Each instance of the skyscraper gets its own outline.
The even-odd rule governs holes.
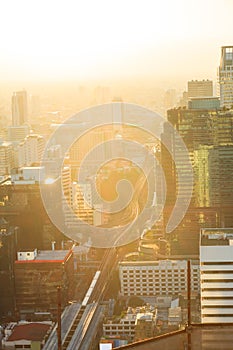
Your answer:
[[[12,125],[15,126],[20,126],[26,123],[28,118],[28,114],[27,97],[27,93],[24,89],[23,91],[14,92],[12,98]]]
[[[233,106],[233,46],[223,46],[221,49],[221,57],[219,69],[219,74],[220,96],[220,101],[221,107],[225,107],[230,108]]]

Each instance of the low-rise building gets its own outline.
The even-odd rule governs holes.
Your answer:
[[[139,296],[159,296],[157,295],[165,296],[170,295],[175,296],[187,291],[187,261],[183,260],[162,260],[160,261],[124,261],[119,263],[119,269],[121,288],[121,295],[126,296],[136,295]],[[191,290],[198,293],[200,288],[199,283],[199,262],[193,261],[191,265]]]
[[[32,251],[22,251],[17,253],[18,259],[15,263],[15,279],[16,301],[16,307],[20,314],[21,318],[28,318],[33,319],[36,312],[49,312],[51,316],[55,316],[57,311],[57,287],[61,285],[62,295],[62,303],[64,307],[69,301],[73,299],[73,286],[74,270],[73,255],[72,251],[62,250],[40,251],[34,250]]]
[[[152,308],[148,306],[138,307],[134,309],[130,307],[128,308],[127,312],[124,316],[117,318],[112,318],[107,322],[103,324],[103,333],[104,337],[108,338],[112,338],[117,337],[121,339],[125,339],[131,342],[135,339],[144,339],[150,337],[154,335],[154,331],[156,320],[156,314],[157,310]]]
[[[2,342],[3,349],[13,350],[14,349],[42,349],[46,338],[52,326],[52,322],[34,322],[36,323],[28,322],[20,322],[19,324],[13,323],[8,324],[4,331],[4,336]]]

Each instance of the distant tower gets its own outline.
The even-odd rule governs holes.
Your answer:
[[[28,118],[28,112],[27,97],[27,93],[24,89],[23,91],[14,92],[12,98],[12,125],[15,126],[20,126],[26,123]]]
[[[221,49],[221,57],[219,69],[219,74],[220,96],[220,103],[221,107],[225,107],[230,108],[233,106],[233,46],[223,46]]]

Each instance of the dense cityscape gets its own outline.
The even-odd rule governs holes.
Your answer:
[[[131,0],[115,2],[104,0],[34,2],[13,0],[3,5],[0,27],[4,33],[0,47],[0,349],[65,350],[215,350],[233,349],[233,77],[232,4],[229,0],[163,1],[145,0],[144,4]]]
[[[80,182],[78,175],[83,158],[92,148],[101,143],[119,137],[119,125],[101,125],[84,134],[70,147],[62,164],[61,175],[58,166],[62,157],[62,144],[48,142],[53,132],[65,120],[58,111],[51,112],[50,119],[41,112],[39,96],[29,96],[26,90],[13,92],[11,101],[12,119],[9,127],[6,120],[1,119],[0,170],[1,181],[0,186],[1,246],[0,250],[1,268],[0,310],[3,349],[27,348],[40,349],[107,349],[135,344],[133,348],[149,348],[154,341],[163,344],[168,335],[175,338],[171,342],[185,341],[185,332],[193,327],[193,336],[196,342],[198,324],[203,326],[203,344],[209,340],[204,335],[213,329],[213,334],[218,334],[218,326],[225,331],[213,341],[220,342],[230,331],[233,320],[233,294],[232,289],[233,185],[232,181],[233,161],[233,46],[222,46],[218,75],[220,97],[214,95],[213,82],[209,80],[189,80],[186,90],[178,100],[175,90],[165,91],[161,109],[167,109],[167,118],[163,125],[160,141],[147,132],[129,125],[120,126],[121,138],[137,141],[146,146],[163,167],[166,181],[167,193],[163,211],[153,226],[143,230],[138,238],[125,245],[94,247],[89,240],[74,240],[60,231],[52,221],[41,199],[40,184],[44,183],[54,191],[58,175],[61,179],[63,190],[59,201],[67,228],[75,224],[64,203],[66,202],[80,220],[97,228],[124,226],[144,209],[149,185],[141,179],[146,176],[138,170],[134,158],[124,159],[124,148],[120,159],[113,159],[100,168],[95,179],[99,194],[108,201],[114,201],[116,194],[115,186],[123,177],[131,181],[136,194],[128,207],[115,214],[103,212],[94,197],[93,182],[87,168],[85,182]],[[167,233],[166,226],[180,191],[178,180],[179,168],[183,173],[191,171],[185,164],[183,153],[178,158],[164,146],[168,139],[172,152],[177,152],[177,137],[174,130],[178,131],[187,148],[193,171],[192,195],[187,210],[180,223],[171,233]],[[94,89],[95,103],[110,103],[114,106],[124,105],[124,100],[110,96],[110,88],[100,86]],[[156,184],[157,203],[162,202],[161,178],[157,171]],[[183,201],[189,184],[185,175],[181,189]],[[101,152],[97,152],[94,159],[103,163]],[[85,94],[85,87],[80,87],[78,93]],[[74,126],[69,124],[67,130],[71,133]],[[150,339],[147,345],[140,341]]]

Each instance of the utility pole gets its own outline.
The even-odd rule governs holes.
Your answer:
[[[61,288],[59,285],[57,288],[57,334],[58,350],[62,350],[62,346],[61,331]]]
[[[188,337],[188,350],[191,350],[191,263],[189,259],[187,262],[187,298],[188,316],[188,325],[187,329]]]

